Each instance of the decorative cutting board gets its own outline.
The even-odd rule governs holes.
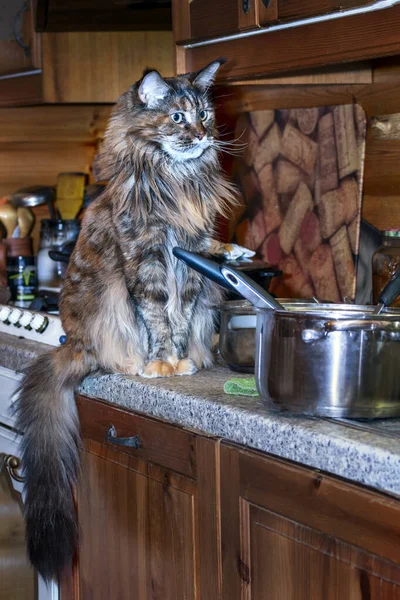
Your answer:
[[[359,244],[362,181],[365,147],[366,122],[364,112],[359,105],[342,105],[305,109],[257,111],[243,114],[238,121],[235,134],[246,145],[243,155],[234,164],[234,175],[242,194],[242,208],[234,229],[234,241],[254,250],[268,263],[281,269],[284,275],[274,279],[270,289],[280,297],[316,298],[320,300],[353,302],[355,298],[357,260]]]

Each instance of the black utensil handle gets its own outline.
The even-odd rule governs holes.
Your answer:
[[[48,254],[51,259],[56,262],[61,262],[68,263],[70,258],[69,254],[62,253],[64,252],[53,250],[49,250]]]
[[[396,299],[400,293],[400,269],[399,269],[382,291],[379,297],[379,302],[386,306],[390,306]]]
[[[117,437],[116,432],[114,425],[111,425],[106,435],[106,441],[110,443],[127,447],[131,447],[137,449],[139,449],[142,445],[141,439],[139,436],[135,436],[124,438]]]
[[[206,277],[228,290],[232,292],[232,286],[230,286],[220,272],[220,264],[210,259],[175,246],[172,251],[174,256],[187,264],[187,265]]]

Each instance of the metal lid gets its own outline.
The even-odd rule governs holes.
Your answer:
[[[279,298],[278,300],[286,310],[286,312],[278,311],[282,315],[288,316],[302,313],[300,314],[311,316],[327,316],[330,318],[371,318],[377,306],[372,305],[364,305],[342,304],[318,303],[308,300],[284,299]],[[246,300],[225,302],[221,305],[221,311],[233,315],[261,313],[269,309],[256,309]],[[400,320],[400,309],[388,307],[384,308],[380,316],[391,317]]]
[[[33,207],[51,202],[54,200],[54,191],[51,187],[41,186],[31,186],[31,187],[19,189],[10,196],[10,203],[15,207]]]
[[[400,230],[398,229],[385,229],[384,231],[383,229],[383,234],[385,237],[396,238],[400,238]]]

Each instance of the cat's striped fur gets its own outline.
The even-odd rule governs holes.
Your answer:
[[[189,374],[213,362],[210,349],[213,330],[213,312],[210,308],[220,295],[215,286],[174,258],[171,251],[176,245],[198,252],[208,252],[216,217],[233,198],[231,187],[221,175],[214,141],[216,133],[213,110],[207,93],[219,65],[218,60],[199,72],[163,80],[157,72],[149,71],[119,99],[110,121],[96,166],[101,179],[109,179],[109,184],[100,198],[87,210],[76,247],[71,258],[61,297],[60,312],[68,342],[33,363],[23,381],[17,403],[18,427],[24,431],[22,458],[25,471],[27,538],[29,556],[33,564],[47,580],[58,575],[71,560],[77,543],[77,525],[72,493],[79,467],[79,428],[73,392],[84,376],[98,369],[150,377]],[[184,121],[176,123],[176,112],[185,115]]]

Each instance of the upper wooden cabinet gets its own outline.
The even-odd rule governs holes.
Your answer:
[[[225,9],[213,18],[212,3],[198,0],[173,0],[173,21],[175,38],[178,44],[178,71],[195,71],[220,56],[227,58],[227,64],[218,74],[219,81],[254,79],[285,72],[297,73],[301,70],[317,68],[348,62],[354,62],[400,54],[400,4],[382,8],[382,3],[365,0],[349,0],[342,2],[335,0],[296,2],[292,0],[278,0],[277,13],[268,20],[261,20],[262,1],[250,0],[250,11],[247,17],[238,17],[233,7],[240,8],[242,3],[224,0]],[[352,9],[348,15],[343,9]],[[209,4],[208,11],[201,9]]]
[[[37,31],[61,32],[70,31],[106,31],[171,30],[171,0],[35,0],[35,27]]]
[[[292,21],[310,18],[371,4],[371,0],[344,0],[340,2],[336,0],[309,0],[302,2],[295,0],[221,0],[217,3],[210,0],[173,0],[174,7],[173,18],[176,42],[195,41],[238,33],[248,30],[266,27],[272,23]]]
[[[17,48],[14,53],[0,55],[0,107],[54,103],[114,103],[120,94],[141,77],[144,69],[153,66],[157,68],[166,76],[171,76],[174,72],[174,63],[172,31],[122,31],[49,33],[37,34],[32,31],[33,43],[31,56],[36,58],[35,64],[21,60],[18,64],[16,50],[23,57],[23,50]],[[15,46],[16,42],[9,41],[10,46]]]
[[[298,0],[278,0],[279,12],[279,19],[284,20],[288,20],[301,19],[330,13],[336,11],[359,7],[364,5],[371,4],[371,0],[344,0],[340,1],[336,0],[304,0],[299,2]]]
[[[0,38],[0,77],[12,74],[30,72],[41,68],[41,58],[40,37],[34,30],[32,10],[28,2],[13,2],[9,0],[1,5]]]
[[[259,27],[277,20],[278,14],[278,0],[221,0],[217,2],[210,0],[178,0],[174,6],[173,18],[175,37],[178,42],[183,41],[209,38],[232,34]]]

